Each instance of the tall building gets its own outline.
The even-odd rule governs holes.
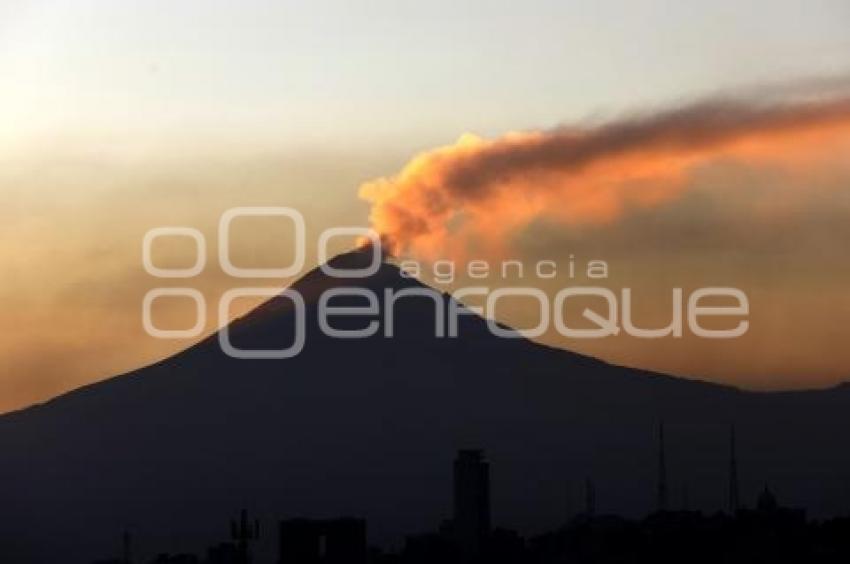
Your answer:
[[[463,552],[468,555],[477,555],[481,553],[483,545],[490,533],[491,526],[490,517],[490,498],[489,465],[484,459],[482,450],[460,450],[454,464],[454,500],[453,529],[455,538]]]

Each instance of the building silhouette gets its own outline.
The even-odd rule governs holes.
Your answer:
[[[452,526],[455,539],[462,553],[468,556],[477,556],[481,554],[483,546],[491,531],[489,465],[484,459],[483,450],[460,450],[454,462],[454,480],[453,517]]]
[[[281,521],[279,525],[279,557],[278,564],[365,564],[367,557],[366,523],[363,519],[349,518],[339,518],[328,520],[292,519]]]
[[[586,512],[553,530],[527,538],[515,531],[491,526],[489,465],[481,450],[460,450],[454,462],[454,519],[443,522],[438,530],[408,536],[401,552],[386,552],[367,545],[365,520],[346,517],[326,520],[290,519],[279,521],[279,564],[564,564],[601,564],[606,563],[639,564],[717,564],[749,564],[753,562],[830,564],[850,561],[850,517],[808,521],[805,510],[783,505],[766,485],[750,508],[740,507],[733,513],[707,513],[687,509],[687,485],[683,493],[683,510],[665,508],[638,519],[608,514],[597,515],[594,481],[586,479]],[[208,548],[205,560],[191,554],[159,554],[152,559],[138,560],[139,564],[249,564],[252,560],[249,545],[260,535],[257,521],[249,521],[244,511],[232,522],[231,539]],[[664,430],[659,424],[659,502],[666,489]],[[100,564],[127,564],[130,558],[130,538],[126,533],[123,539],[123,557],[96,561]],[[734,429],[730,435],[730,493],[736,489]],[[730,494],[730,503],[738,500]]]

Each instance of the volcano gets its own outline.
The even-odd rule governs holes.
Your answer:
[[[347,286],[373,290],[383,309],[384,289],[426,288],[385,261],[372,276],[356,279],[333,278],[316,268],[293,285],[305,299],[306,339],[302,353],[292,358],[275,360],[234,359],[223,354],[215,334],[174,356],[147,367],[81,388],[45,403],[0,417],[0,554],[5,562],[84,562],[116,552],[122,530],[132,531],[137,553],[199,551],[227,535],[227,520],[243,506],[264,523],[264,543],[275,543],[272,524],[276,518],[354,515],[367,519],[372,543],[396,544],[407,534],[435,529],[451,508],[451,462],[458,448],[484,448],[492,466],[493,522],[528,533],[556,527],[582,508],[581,484],[589,477],[596,483],[598,511],[639,515],[655,509],[657,444],[655,426],[664,420],[671,505],[677,505],[677,493],[687,486],[691,508],[718,511],[728,500],[729,426],[736,424],[742,502],[746,503],[767,482],[784,503],[807,507],[815,515],[846,513],[850,455],[841,432],[850,425],[850,392],[846,386],[816,391],[757,393],[628,368],[521,339],[493,337],[482,317],[461,316],[458,339],[434,337],[434,300],[408,297],[394,304],[396,336],[347,340],[324,337],[315,320],[319,297],[327,288]],[[230,338],[238,348],[281,348],[291,342],[295,315],[291,300],[275,297],[229,325]],[[369,253],[357,251],[335,257],[329,264],[338,268],[364,267]],[[352,327],[365,327],[370,319],[354,316],[343,320]]]

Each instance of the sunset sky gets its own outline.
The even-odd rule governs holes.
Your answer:
[[[845,0],[725,2],[398,2],[121,2],[8,0],[0,10],[0,411],[15,409],[159,359],[192,343],[156,340],[143,332],[140,313],[143,294],[157,284],[141,267],[141,239],[149,228],[166,225],[196,226],[206,235],[212,259],[219,215],[231,206],[293,206],[305,215],[312,244],[321,228],[339,225],[369,225],[370,203],[359,196],[361,186],[395,178],[413,157],[476,135],[482,151],[497,154],[559,131],[586,133],[710,100],[743,99],[748,108],[777,100],[821,104],[850,94],[850,5]],[[619,363],[758,389],[822,387],[850,379],[850,248],[850,118],[839,112],[821,125],[780,137],[735,139],[694,156],[690,149],[694,129],[684,129],[686,152],[662,142],[651,160],[639,149],[617,162],[615,183],[641,179],[643,195],[598,218],[586,207],[569,208],[573,193],[561,193],[564,167],[543,171],[552,190],[531,202],[531,177],[521,168],[497,197],[484,201],[480,229],[462,243],[466,252],[491,258],[607,260],[612,288],[631,287],[646,298],[635,308],[647,325],[664,324],[671,287],[736,286],[748,293],[752,311],[749,333],[734,341],[609,339],[571,343],[551,334],[541,340]],[[235,251],[244,264],[273,266],[287,260],[286,230],[276,223],[261,221],[236,232]],[[193,285],[207,294],[212,332],[216,297],[237,284],[211,262]],[[163,265],[191,263],[191,247],[157,249]],[[192,308],[178,304],[160,313],[163,324],[186,325]],[[506,311],[505,322],[529,324],[528,312],[519,307]],[[572,179],[596,196],[599,175]],[[541,284],[547,291],[587,281],[560,279]],[[449,191],[444,173],[417,170]],[[436,239],[431,257],[457,253]],[[482,236],[499,235],[498,245],[481,244]],[[308,265],[315,265],[315,245],[309,245]],[[411,254],[429,254],[414,245]]]

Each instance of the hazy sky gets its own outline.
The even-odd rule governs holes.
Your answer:
[[[176,224],[199,226],[212,240],[219,213],[235,205],[292,205],[304,211],[312,231],[331,224],[367,224],[368,206],[356,196],[360,183],[398,171],[413,153],[452,142],[465,131],[491,138],[512,130],[530,130],[650,109],[726,91],[769,92],[772,86],[850,74],[850,5],[846,1],[672,2],[398,2],[120,2],[7,0],[0,3],[0,229],[0,410],[16,408],[156,359],[188,343],[158,341],[143,335],[139,303],[152,282],[140,268],[142,234],[152,226]],[[848,242],[850,174],[847,146],[832,148],[818,172],[797,178],[723,162],[701,171],[695,190],[669,206],[613,226],[584,230],[535,225],[521,242],[526,256],[575,254],[609,260],[618,285],[723,283],[747,289],[753,301],[752,333],[737,343],[606,341],[565,345],[618,362],[761,388],[829,385],[850,376],[844,319],[850,318]],[[278,260],[272,227],[238,243],[247,260]],[[196,283],[213,297],[232,282],[214,270]]]
[[[569,1],[518,3],[513,1],[249,2],[200,1],[96,2],[85,0],[30,2],[7,0],[0,5],[0,62],[3,102],[0,112],[3,141],[15,146],[64,135],[153,143],[205,139],[250,145],[272,141],[279,147],[366,145],[374,149],[389,141],[417,147],[450,139],[466,129],[488,136],[509,129],[544,127],[597,113],[659,103],[734,85],[846,72],[850,55],[850,6],[844,1]]]

